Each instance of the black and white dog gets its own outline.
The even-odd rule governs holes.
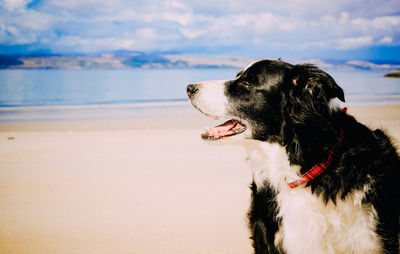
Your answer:
[[[357,121],[333,102],[336,98],[344,102],[344,93],[331,76],[314,66],[306,64],[294,65],[278,60],[262,60],[253,63],[238,73],[234,80],[222,81],[209,81],[187,86],[187,92],[193,106],[206,115],[215,119],[226,118],[230,120],[206,131],[201,137],[207,141],[242,140],[248,152],[253,173],[252,194],[252,203],[248,214],[250,231],[255,253],[313,253],[317,254],[328,253],[399,253],[400,163],[398,154],[389,137],[381,130],[371,130]]]

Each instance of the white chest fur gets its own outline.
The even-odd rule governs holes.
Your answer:
[[[245,145],[253,173],[253,179],[259,190],[268,183],[276,191],[279,210],[277,216],[282,219],[282,224],[275,238],[275,244],[281,244],[288,254],[295,253],[381,253],[380,241],[378,236],[375,232],[376,226],[376,211],[372,206],[361,202],[369,188],[366,185],[363,191],[354,191],[344,200],[338,200],[336,205],[331,202],[325,204],[322,199],[311,193],[309,189],[301,186],[291,190],[286,182],[298,179],[299,167],[290,166],[285,150],[281,145],[263,142],[252,141]]]

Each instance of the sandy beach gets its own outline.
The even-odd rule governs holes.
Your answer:
[[[249,204],[251,174],[246,162],[244,150],[240,147],[210,145],[199,138],[204,126],[217,124],[194,111],[178,115],[161,118],[103,121],[0,124],[0,253],[42,254],[75,253],[95,254],[102,253],[225,253],[251,253],[246,214]],[[400,139],[400,105],[350,107],[348,112],[372,128],[385,128],[397,144]]]

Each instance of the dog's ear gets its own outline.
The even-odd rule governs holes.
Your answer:
[[[328,101],[333,98],[337,98],[344,102],[345,102],[344,94],[343,89],[339,87],[331,76],[325,72],[314,66],[309,64],[302,64],[298,65],[295,65],[290,72],[290,76],[288,82],[290,82],[290,86],[291,86],[301,94],[307,92],[314,96],[319,97],[324,96],[326,101]]]

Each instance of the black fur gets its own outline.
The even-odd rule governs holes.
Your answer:
[[[398,154],[389,137],[381,129],[371,130],[357,121],[350,115],[341,110],[332,110],[328,104],[333,97],[345,101],[343,91],[329,75],[312,65],[292,65],[282,61],[262,60],[239,73],[236,79],[226,82],[225,94],[230,104],[230,115],[245,120],[252,126],[253,139],[270,142],[277,142],[286,148],[290,163],[301,167],[301,173],[308,171],[312,166],[326,160],[330,149],[337,144],[342,129],[344,133],[344,139],[331,165],[319,176],[306,184],[315,195],[321,195],[325,201],[335,203],[340,199],[345,199],[350,192],[362,189],[368,182],[372,185],[362,202],[371,204],[378,213],[378,226],[377,233],[381,238],[385,253],[399,253],[399,222],[400,200],[400,162]],[[280,222],[276,217],[278,207],[274,190],[267,186],[260,190],[253,183],[251,187],[252,193],[252,202],[248,216],[255,253],[285,253],[279,246],[275,246],[275,234],[279,228]]]

